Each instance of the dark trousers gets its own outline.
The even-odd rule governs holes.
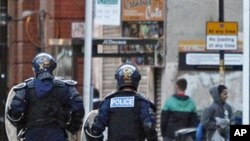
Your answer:
[[[34,128],[27,130],[25,134],[25,141],[66,141],[67,139],[67,138],[66,134],[64,130],[60,128]]]

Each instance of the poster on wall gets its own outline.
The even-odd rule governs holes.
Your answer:
[[[72,22],[71,27],[71,38],[84,38],[85,34],[85,23],[83,22]]]
[[[166,52],[164,44],[164,26],[165,0],[122,0],[122,37],[128,37],[144,39],[156,39],[159,41],[153,45],[138,45],[120,46],[119,51],[124,53],[131,52],[144,52],[151,53],[151,56],[129,57],[123,57],[122,60],[124,62],[128,61],[132,61],[139,65],[148,65],[156,67],[164,67],[165,63],[165,56]]]
[[[165,6],[165,0],[122,0],[122,21],[162,21],[164,20]]]
[[[121,0],[95,0],[95,15],[94,22],[99,25],[116,25],[116,26],[120,25],[121,15]]]
[[[163,43],[164,36],[163,29],[163,22],[158,22],[154,21],[150,22],[151,21],[141,22],[135,22],[129,21],[127,22],[123,22],[123,27],[122,36],[125,37],[129,37],[143,39],[145,40],[150,39],[156,39],[159,41],[155,44],[147,44],[123,45],[119,46],[119,52],[124,53],[132,53],[130,52],[139,53],[148,53],[152,55],[150,56],[130,57],[124,57],[122,58],[122,62],[129,62],[127,61],[133,62],[139,65],[146,65],[162,67],[165,63],[164,64],[165,56],[165,49]]]

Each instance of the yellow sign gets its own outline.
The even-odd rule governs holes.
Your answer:
[[[207,22],[206,30],[206,34],[209,35],[237,35],[238,33],[238,23],[236,22]]]

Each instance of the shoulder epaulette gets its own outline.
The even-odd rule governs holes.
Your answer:
[[[55,86],[65,86],[65,82],[61,79],[56,78],[52,81],[55,81],[53,82]]]
[[[26,83],[29,89],[30,88],[34,88],[34,79],[30,79],[30,80],[26,82]]]
[[[64,80],[65,80],[64,77],[55,77],[55,79]]]
[[[35,78],[31,77],[25,80],[23,81],[26,83],[34,79]]]
[[[118,92],[112,92],[108,94],[103,98],[106,99],[107,99],[112,97]]]
[[[77,81],[71,80],[64,80],[64,82],[68,85],[69,85],[73,86],[77,84]]]
[[[27,84],[23,82],[24,83],[20,83],[13,87],[14,90],[17,90],[25,88],[27,85]]]
[[[137,92],[136,95],[140,98],[149,102],[151,106],[151,107],[155,112],[156,110],[156,106],[149,98],[145,96],[145,94]]]
[[[136,95],[141,98],[147,100],[149,100],[149,98],[145,96],[145,94],[137,92]]]

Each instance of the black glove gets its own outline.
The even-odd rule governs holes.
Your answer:
[[[92,125],[87,124],[86,126],[85,124],[84,130],[87,141],[103,141],[104,135],[103,137],[102,131],[97,128],[91,127],[90,126]]]
[[[71,119],[69,123],[69,124],[66,125],[66,129],[73,134],[74,134],[79,130],[81,129],[83,122],[83,115],[81,113],[75,112],[71,114]]]
[[[71,123],[66,125],[66,129],[72,134],[74,134],[81,128],[78,126],[72,125]]]

